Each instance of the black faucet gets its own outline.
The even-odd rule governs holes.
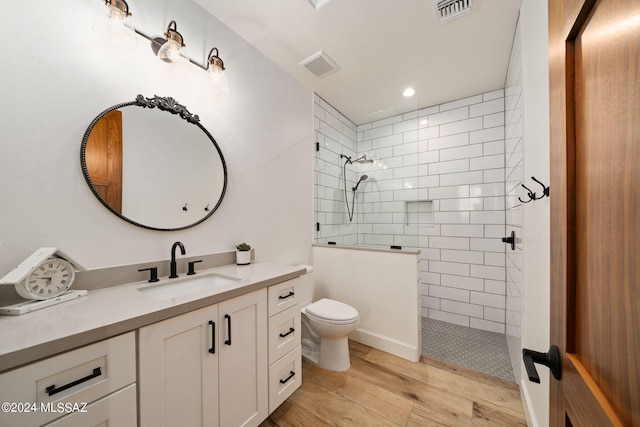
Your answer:
[[[181,253],[183,255],[187,254],[186,253],[184,246],[181,242],[178,241],[173,244],[171,251],[170,273],[169,278],[176,278],[178,277],[177,272],[177,268],[176,261],[175,257],[176,247],[180,247]]]

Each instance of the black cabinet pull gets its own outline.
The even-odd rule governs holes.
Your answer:
[[[281,379],[278,381],[282,384],[284,384],[286,383],[295,376],[295,372],[291,370],[289,375],[285,380]]]
[[[215,354],[215,337],[216,339],[215,332],[215,322],[211,320],[208,322],[210,323],[208,324],[212,326],[211,330],[212,332],[212,347],[208,350],[210,354]]]
[[[48,386],[45,390],[48,395],[51,396],[63,391],[80,384],[84,382],[88,381],[101,375],[101,369],[102,368],[98,367],[93,369],[93,373],[87,376],[62,386],[58,388],[54,385]]]
[[[554,345],[552,345],[547,353],[543,353],[524,348],[522,351],[524,364],[526,369],[529,380],[536,383],[540,383],[540,379],[536,369],[534,363],[538,363],[549,368],[554,378],[557,380],[561,380],[561,359],[558,347]]]
[[[296,294],[292,291],[290,291],[287,295],[281,296],[283,295],[279,296],[279,299],[283,300],[293,296]]]
[[[231,316],[227,314],[225,314],[224,318],[227,319],[227,335],[228,339],[224,341],[226,345],[231,345]]]
[[[295,329],[294,328],[290,328],[288,332],[283,334],[281,333],[278,335],[282,338],[283,338],[289,335],[295,331]]]

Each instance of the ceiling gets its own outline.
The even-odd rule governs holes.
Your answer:
[[[289,73],[305,84],[357,125],[412,110],[455,100],[504,87],[506,73],[521,0],[472,0],[470,13],[441,24],[433,0],[320,0],[321,7],[315,9],[311,0],[194,0],[200,5]],[[299,63],[322,49],[340,66],[339,70],[323,78],[318,78]],[[411,98],[403,98],[402,91],[407,87],[414,87],[418,93]]]

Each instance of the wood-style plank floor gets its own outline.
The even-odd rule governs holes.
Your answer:
[[[301,387],[266,420],[262,423],[261,427],[280,426],[314,427],[319,426],[448,426],[527,426],[518,388],[516,384],[435,359],[423,356],[419,363],[413,363],[370,347],[350,341],[351,367],[347,372],[339,373],[320,369],[307,362],[303,362],[303,382]]]

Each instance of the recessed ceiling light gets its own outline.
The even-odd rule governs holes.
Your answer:
[[[403,96],[406,97],[410,97],[414,95],[415,95],[416,92],[414,88],[406,88],[403,92]]]

